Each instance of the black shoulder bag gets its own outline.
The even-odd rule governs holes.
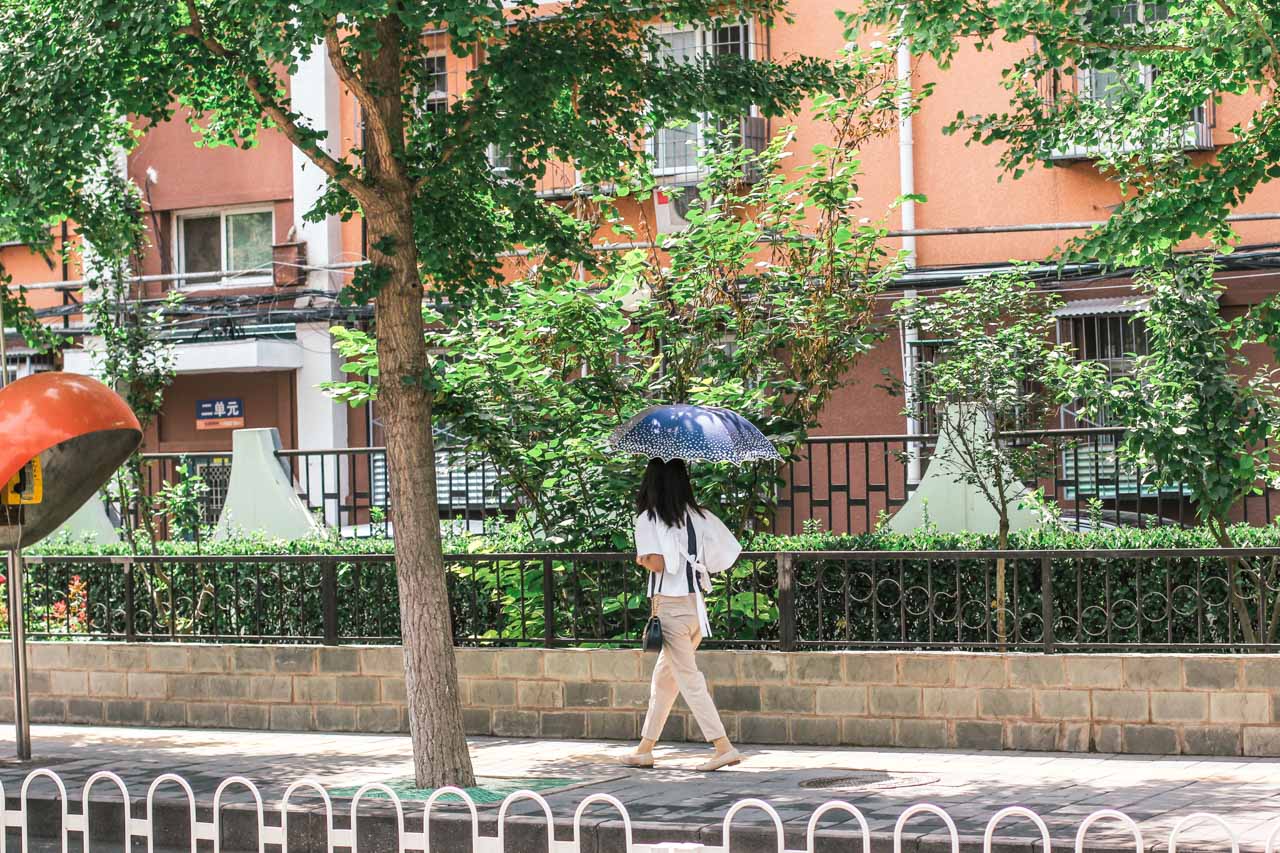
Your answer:
[[[642,636],[642,646],[644,651],[658,652],[662,649],[664,640],[660,620],[657,614],[657,604],[656,597],[661,591],[665,567],[662,573],[650,573],[649,583],[651,602],[651,614],[645,625]],[[696,555],[697,541],[691,517],[686,514],[687,542],[687,551],[690,556]],[[693,568],[690,562],[686,560],[686,575],[690,592],[696,591]]]

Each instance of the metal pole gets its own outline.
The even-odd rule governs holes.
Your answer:
[[[19,760],[28,761],[31,757],[30,722],[29,712],[23,581],[24,567],[20,549],[16,548],[9,552],[8,567],[8,578],[9,616],[13,662],[14,714],[16,754]]]
[[[23,563],[21,555],[21,523],[19,519],[18,530],[18,542],[10,552],[7,561],[8,581],[8,604],[13,662],[14,717],[16,754],[19,760],[29,760],[31,756],[28,689],[23,584]],[[7,289],[0,296],[0,388],[6,387],[8,380],[8,369],[4,305]],[[15,509],[21,514],[22,506]]]
[[[4,286],[3,293],[0,293],[0,388],[6,387],[8,376],[7,345],[7,335],[5,327],[5,320],[4,303],[8,293],[7,286]]]

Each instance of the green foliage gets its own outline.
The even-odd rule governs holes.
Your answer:
[[[257,539],[207,543],[207,564],[140,563],[134,567],[137,632],[167,638],[171,626],[178,633],[318,638],[323,630],[320,565],[303,560],[281,564],[272,555],[337,555],[346,557],[333,564],[339,636],[366,641],[395,641],[398,636],[398,596],[389,540],[307,540],[292,543]],[[829,558],[805,553],[988,550],[996,545],[996,536],[942,533],[928,529],[911,533],[848,536],[812,532],[790,538],[759,534],[749,546],[758,551],[782,550],[797,554],[797,626],[802,638],[901,642],[990,642],[980,618],[994,560],[981,557],[931,562],[897,556],[875,563],[866,556]],[[1187,617],[1182,608],[1150,611],[1142,633],[1106,621],[1105,613],[1152,594],[1157,599],[1169,588],[1216,588],[1228,576],[1227,560],[1121,556],[1122,549],[1211,548],[1217,543],[1209,528],[1118,529],[1079,534],[1051,526],[1011,533],[1008,563],[1015,580],[1006,607],[1019,618],[1011,638],[1026,642],[1028,628],[1041,611],[1039,559],[1018,558],[1017,550],[1060,550],[1074,553],[1055,562],[1054,582],[1063,631],[1072,627],[1072,614],[1080,612],[1089,631],[1107,630],[1115,643],[1163,637],[1163,621],[1168,619],[1174,638],[1190,642],[1222,642],[1236,636],[1226,621],[1222,601],[1213,600]],[[550,567],[557,636],[578,638],[581,645],[633,643],[647,613],[647,599],[642,591],[643,573],[624,553],[615,560],[587,560],[561,556],[485,559],[484,554],[519,552],[531,544],[521,540],[519,529],[488,537],[459,535],[446,549],[451,554],[470,548],[472,559],[449,561],[450,608],[457,641],[463,644],[541,644],[544,632],[544,568]],[[47,563],[33,564],[29,577],[36,608],[30,612],[29,629],[40,637],[123,630],[120,567],[57,560],[60,554],[122,553],[125,549],[81,547],[63,538],[42,543],[32,552],[46,555]],[[718,636],[740,643],[777,640],[779,626],[773,554],[747,554],[730,571],[715,577],[709,612]],[[954,588],[965,603],[966,625],[935,617],[934,610],[913,603],[902,612],[891,601],[894,588]],[[1280,527],[1239,527],[1230,531],[1246,547],[1280,547]],[[157,546],[162,555],[194,553],[194,543],[167,542]],[[883,578],[879,608],[865,594],[869,577]],[[948,595],[935,602],[938,617],[950,613]],[[243,562],[218,562],[218,555],[254,558]],[[1250,603],[1258,593],[1247,587],[1243,593]]]
[[[790,536],[758,532],[743,544],[749,552],[996,550],[998,543],[996,534],[946,533],[933,528],[901,533],[883,531],[851,535],[814,530]],[[1079,550],[1096,551],[1218,548],[1217,532],[1208,526],[1184,527],[1173,525],[1146,528],[1126,527],[1078,531],[1053,524],[1009,533],[1010,550]],[[207,557],[301,555],[393,556],[394,540],[379,538],[324,538],[285,540],[243,535],[232,539],[203,542],[200,554]],[[513,525],[493,533],[469,534],[459,527],[445,533],[447,554],[532,553],[551,550],[548,542],[528,540],[522,527]],[[104,546],[60,534],[25,550],[27,554],[53,556],[129,556],[127,545]],[[1227,528],[1234,545],[1243,548],[1280,548],[1280,524],[1261,527],[1241,523]],[[194,541],[167,540],[155,543],[158,556],[197,555]]]
[[[39,321],[27,299],[27,288],[23,286],[13,287],[11,278],[0,264],[0,327],[15,328],[30,347],[41,352],[50,352],[65,343],[67,339]]]
[[[1192,236],[1206,236],[1219,245],[1228,245],[1233,236],[1225,216],[1258,187],[1280,174],[1280,106],[1272,93],[1280,62],[1275,39],[1275,18],[1268,5],[1245,0],[1176,0],[1166,3],[1133,3],[1122,0],[1034,0],[1012,3],[995,0],[870,0],[855,21],[860,26],[875,27],[899,23],[915,49],[947,68],[963,46],[1006,56],[1002,83],[1011,96],[1008,108],[959,114],[950,129],[967,132],[976,142],[1001,146],[1001,163],[1016,178],[1039,163],[1053,165],[1050,153],[1082,145],[1097,159],[1102,170],[1117,181],[1125,199],[1105,225],[1072,242],[1068,257],[1128,265],[1160,263],[1174,247]],[[1247,113],[1213,160],[1192,159],[1182,150],[1192,111],[1225,96],[1242,96]],[[1077,96],[1075,81],[1092,70],[1106,88],[1095,97]]]
[[[1054,464],[1054,449],[1046,441],[1029,439],[1009,440],[1010,431],[1047,429],[1060,401],[1069,396],[1081,376],[1095,376],[1096,364],[1074,365],[1071,347],[1054,342],[1053,309],[1060,299],[1038,293],[1035,284],[1016,272],[982,277],[933,297],[903,300],[895,307],[903,323],[917,328],[921,339],[938,342],[940,356],[921,373],[907,415],[919,406],[934,414],[953,451],[948,457],[935,457],[933,464],[944,464],[955,481],[975,488],[999,516],[1001,536],[1008,534],[1010,509],[1028,498],[1020,484],[1037,479]]]
[[[173,290],[158,304],[150,305],[132,296],[127,255],[110,258],[94,252],[87,276],[95,297],[86,301],[85,313],[91,333],[98,340],[92,348],[96,376],[119,394],[131,408],[145,432],[163,410],[165,390],[171,385],[176,374],[174,347],[163,335],[165,310],[182,303],[182,293]],[[149,542],[157,540],[155,499],[145,486],[144,461],[139,447],[116,473],[108,485],[108,491],[120,510],[125,538],[135,553],[139,553],[139,525]],[[141,234],[134,231],[134,240],[141,240]]]
[[[974,488],[998,515],[997,546],[1007,546],[1011,511],[1020,504],[1046,509],[1045,501],[1026,492],[1024,482],[1034,482],[1045,470],[1052,471],[1054,448],[1046,441],[1035,439],[1009,440],[1011,431],[1043,429],[1069,391],[1071,348],[1053,342],[1052,298],[1039,295],[1034,284],[1016,272],[982,277],[930,299],[916,298],[899,303],[898,312],[904,323],[916,327],[922,339],[940,342],[940,356],[917,379],[917,401],[909,401],[937,415],[939,433],[951,451],[934,455],[931,465],[940,466],[956,481]],[[996,567],[994,606],[1000,642],[1006,639],[1006,563],[999,558]],[[1083,373],[1089,365],[1077,365],[1076,370]]]
[[[174,468],[175,481],[166,481],[155,496],[158,510],[168,516],[172,532],[178,539],[195,541],[197,554],[200,550],[203,516],[202,499],[209,489],[202,476],[193,470],[189,458],[183,457]]]
[[[1222,544],[1229,544],[1228,514],[1241,499],[1275,478],[1275,463],[1265,444],[1280,437],[1280,389],[1275,370],[1261,369],[1249,373],[1249,361],[1242,349],[1248,342],[1249,319],[1227,320],[1221,313],[1218,300],[1223,288],[1213,279],[1213,266],[1207,259],[1181,260],[1168,268],[1144,272],[1135,281],[1149,301],[1143,313],[1149,338],[1149,354],[1135,357],[1131,374],[1108,385],[1097,384],[1084,395],[1087,410],[1105,410],[1128,428],[1119,449],[1123,458],[1149,472],[1158,487],[1182,482],[1190,489],[1200,519],[1216,532]]]
[[[854,363],[884,336],[885,327],[874,318],[875,298],[902,268],[881,246],[885,223],[862,218],[857,195],[861,171],[856,146],[886,130],[898,94],[885,52],[846,57],[843,71],[858,86],[816,99],[816,117],[834,127],[834,142],[814,150],[814,161],[790,178],[782,172],[792,134],[785,130],[761,154],[740,148],[729,133],[699,153],[703,174],[685,231],[662,238],[663,258],[640,248],[602,261],[599,277],[583,282],[569,264],[543,264],[529,277],[492,290],[449,319],[427,312],[427,344],[435,352],[432,379],[442,433],[491,459],[501,474],[503,487],[518,499],[531,539],[566,548],[620,548],[629,541],[631,496],[638,481],[635,460],[614,458],[604,449],[609,432],[650,403],[679,401],[730,408],[747,416],[787,453],[794,453],[834,390],[847,383]],[[775,465],[704,466],[696,474],[701,499],[741,530],[765,523],[778,480]],[[356,406],[376,397],[379,377],[375,338],[358,330],[334,329],[335,344],[352,379],[325,386],[333,396]],[[628,194],[650,193],[655,185],[650,180],[625,189]],[[636,239],[612,213],[611,226],[624,239]]]

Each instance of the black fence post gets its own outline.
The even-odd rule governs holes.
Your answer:
[[[123,582],[125,622],[124,630],[126,642],[137,642],[136,630],[134,560],[126,559],[123,563]]]
[[[544,647],[549,648],[555,646],[556,636],[556,629],[554,591],[554,573],[553,562],[550,557],[543,557],[542,562],[543,573],[542,584],[544,630]]]
[[[321,585],[323,608],[323,628],[325,645],[338,645],[338,635],[337,592],[336,563],[329,561],[322,564],[322,581]]]
[[[1053,592],[1052,560],[1049,555],[1042,555],[1040,564],[1042,599],[1043,638],[1044,652],[1049,655],[1055,653],[1055,633],[1054,629],[1055,615],[1055,608]]]
[[[788,553],[778,553],[776,557],[778,592],[779,622],[779,645],[782,652],[794,651],[796,635],[794,587],[794,556]]]

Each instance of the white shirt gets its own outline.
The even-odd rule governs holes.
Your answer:
[[[663,557],[665,569],[661,576],[661,595],[678,596],[696,594],[702,633],[705,638],[711,636],[702,587],[709,589],[709,574],[724,571],[732,565],[741,551],[741,546],[725,525],[711,511],[690,511],[696,542],[696,554],[688,554],[688,530],[684,527],[670,527],[659,518],[643,513],[635,518],[635,542],[637,555],[659,554]],[[695,589],[689,589],[686,561],[694,563]]]

